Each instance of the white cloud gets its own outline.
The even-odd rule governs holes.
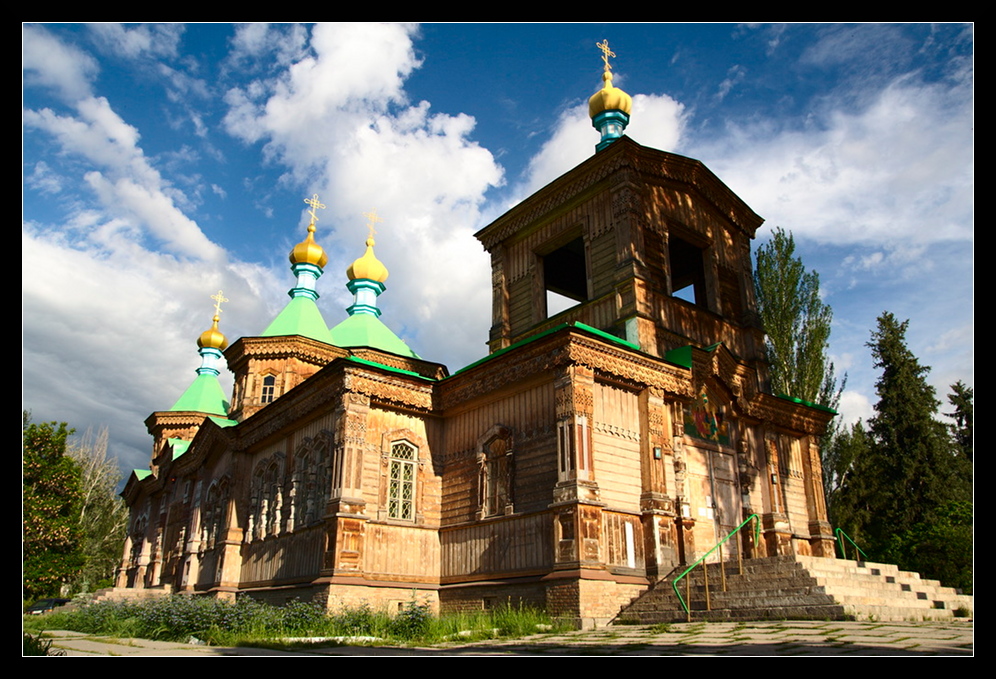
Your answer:
[[[703,142],[695,152],[738,194],[749,198],[750,205],[770,222],[789,228],[797,235],[832,243],[925,243],[955,239],[971,239],[973,177],[971,91],[965,84],[925,84],[904,76],[870,97],[870,104],[856,112],[827,100],[823,119],[804,130],[772,131],[766,128],[733,127],[721,143]]]
[[[145,24],[127,27],[118,23],[89,24],[89,29],[101,46],[113,53],[126,59],[169,57],[176,57],[180,38],[185,30],[184,24]]]
[[[866,422],[876,414],[873,405],[867,396],[859,392],[852,390],[847,390],[842,393],[839,409],[845,425],[850,426],[860,419]]]
[[[117,442],[124,438],[131,448],[112,452],[125,455],[128,466],[146,467],[148,439],[136,424],[153,411],[168,409],[192,380],[198,363],[196,337],[209,326],[213,308],[209,295],[221,288],[229,299],[222,317],[221,329],[232,339],[259,329],[234,327],[235,320],[265,316],[261,299],[253,291],[262,272],[236,263],[214,268],[197,261],[181,260],[143,248],[135,239],[138,234],[121,221],[88,214],[90,239],[69,244],[58,228],[28,223],[22,231],[22,253],[25,276],[22,292],[24,330],[23,345],[23,398],[25,407],[33,409],[37,419],[58,419],[73,422],[99,422],[109,424]]]
[[[64,179],[55,172],[43,161],[38,161],[32,171],[25,179],[26,183],[35,190],[47,195],[57,194],[62,190]]]
[[[140,138],[138,130],[124,121],[103,97],[85,97],[74,104],[79,117],[61,116],[46,108],[39,111],[27,110],[24,114],[25,124],[53,135],[65,153],[77,155],[103,170],[87,172],[83,178],[109,213],[134,220],[143,225],[178,254],[216,260],[223,256],[221,250],[204,235],[197,224],[183,214],[175,202],[186,203],[186,197],[162,178],[159,172],[152,167],[138,143]]]
[[[86,182],[90,185],[109,213],[117,214],[144,225],[173,252],[189,257],[207,260],[221,260],[224,256],[223,251],[206,237],[195,222],[184,215],[175,205],[172,199],[160,190],[153,189],[126,178],[110,181],[98,172],[90,172],[85,175]]]
[[[69,101],[73,101],[91,95],[91,80],[98,72],[97,63],[92,57],[73,46],[63,43],[39,26],[25,25],[22,29],[22,64],[25,86],[39,85],[55,89],[59,96]]]
[[[525,183],[516,193],[517,197],[527,196],[593,155],[600,136],[592,125],[586,102],[565,110],[560,116],[548,140],[530,162]],[[664,150],[673,151],[679,146],[686,121],[684,106],[667,95],[648,95],[638,94],[633,96],[631,119],[625,134],[643,145]]]
[[[469,139],[476,121],[465,114],[433,113],[428,102],[409,105],[403,80],[420,65],[411,42],[414,27],[376,24],[346,25],[317,25],[312,32],[309,55],[292,64],[275,78],[226,95],[230,109],[225,121],[230,132],[248,141],[265,141],[269,159],[286,167],[297,184],[319,192],[328,209],[319,215],[319,240],[334,257],[319,288],[338,301],[343,299],[344,269],[363,252],[364,212],[376,209],[383,221],[378,227],[377,254],[392,273],[382,303],[384,321],[426,359],[462,365],[486,353],[482,339],[477,353],[466,337],[486,338],[490,311],[489,262],[472,235],[487,188],[502,183],[502,172],[490,152]],[[257,47],[267,41],[248,29],[241,42]],[[325,320],[332,326],[345,315],[332,313]]]
[[[263,23],[250,23],[237,26],[235,35],[231,42],[232,48],[226,60],[228,68],[241,69],[263,66],[267,68],[283,68],[303,57],[307,49],[308,32],[306,27],[300,24],[278,25]]]

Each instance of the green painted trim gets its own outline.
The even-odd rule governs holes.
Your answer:
[[[427,377],[415,372],[390,366],[353,356],[349,356],[342,359],[347,361],[384,370],[395,373],[402,374],[418,378],[426,381],[435,382],[434,378]]]
[[[284,308],[262,333],[261,337],[290,336],[298,335],[326,343],[332,343],[328,328],[314,300],[300,295],[291,299]]]
[[[501,356],[506,353],[569,327],[576,328],[625,347],[643,353],[639,346],[603,331],[579,322],[570,322],[557,325],[545,331],[519,341],[484,357],[458,370],[445,379],[448,379]]]
[[[777,398],[783,399],[792,402],[830,413],[834,415],[838,415],[838,412],[828,407],[814,403],[782,393],[777,395]]]
[[[579,322],[575,322],[571,324],[577,328],[585,330],[615,343],[620,344],[634,350],[643,352],[640,346],[627,340],[618,337],[607,332]]]

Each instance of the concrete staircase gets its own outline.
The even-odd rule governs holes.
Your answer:
[[[129,601],[138,602],[161,598],[172,594],[172,588],[139,589],[111,587],[102,589],[95,592],[92,596],[91,603],[115,601]]]
[[[744,561],[744,575],[738,575],[736,563],[726,563],[727,591],[723,592],[719,564],[709,564],[709,589],[711,610],[705,610],[704,574],[700,565],[691,575],[691,620],[755,620],[762,619],[877,620],[882,621],[951,619],[960,608],[959,615],[974,608],[973,599],[935,581],[922,579],[917,573],[901,571],[895,565],[806,556],[778,556]],[[646,624],[685,621],[687,617],[672,588],[672,578],[681,574],[682,568],[657,584],[622,610],[614,621]],[[687,597],[685,584],[683,580],[678,584],[683,597]]]

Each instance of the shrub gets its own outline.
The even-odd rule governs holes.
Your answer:
[[[388,628],[390,634],[404,641],[410,641],[425,637],[431,626],[433,617],[428,604],[419,604],[413,600],[408,603],[391,622]]]

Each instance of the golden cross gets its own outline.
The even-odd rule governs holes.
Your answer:
[[[362,213],[368,220],[369,237],[372,238],[376,232],[375,229],[375,224],[384,221],[378,217],[376,210],[371,210],[373,211],[366,213]]]
[[[319,209],[324,209],[327,207],[319,201],[317,192],[311,199],[304,199],[304,203],[311,205],[311,210],[309,210],[312,224],[318,220],[314,210]]]
[[[596,45],[603,53],[603,61],[605,65],[605,71],[611,71],[611,66],[609,63],[609,57],[616,57],[617,55],[610,50],[607,39],[605,39],[600,43],[596,43]]]
[[[217,294],[211,296],[211,299],[215,300],[215,315],[216,317],[220,316],[221,310],[221,303],[229,301],[229,300],[223,296],[222,290],[219,290]]]

